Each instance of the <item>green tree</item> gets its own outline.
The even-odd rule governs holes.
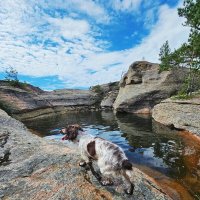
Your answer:
[[[178,8],[178,13],[180,17],[185,17],[186,19],[185,25],[191,27],[192,29],[199,30],[200,32],[200,1],[198,0],[185,0],[183,3],[184,8]]]
[[[9,68],[5,70],[5,80],[9,82],[8,83],[12,86],[17,87],[22,89],[26,89],[27,84],[25,82],[23,83],[19,81],[18,76],[18,71],[12,67],[9,67]]]
[[[170,61],[170,54],[171,52],[168,41],[166,41],[162,46],[160,49],[160,51],[159,55],[161,63],[160,66],[160,71],[170,70],[168,69],[171,68]]]
[[[178,13],[180,17],[185,17],[186,19],[184,26],[189,26],[190,28],[190,32],[189,36],[188,41],[187,43],[182,44],[180,48],[176,49],[172,52],[168,52],[168,47],[166,43],[160,48],[164,48],[164,52],[166,51],[165,55],[161,50],[160,54],[161,66],[161,71],[162,69],[166,70],[173,66],[174,67],[178,66],[181,67],[186,67],[189,69],[189,73],[182,90],[179,92],[182,94],[191,95],[192,92],[196,90],[200,89],[200,0],[184,0],[183,5],[184,7],[178,9]]]
[[[11,67],[7,69],[6,68],[5,75],[6,73],[5,78],[5,80],[10,81],[12,81],[19,82],[18,75],[18,74],[17,70],[12,67]]]
[[[184,25],[190,27],[190,34],[188,39],[188,43],[184,47],[180,47],[185,50],[183,50],[182,57],[184,58],[180,64],[185,64],[189,69],[189,75],[187,78],[186,83],[187,87],[185,87],[186,89],[184,92],[189,95],[194,91],[200,89],[200,1],[198,0],[185,0],[183,4],[184,7],[178,9],[178,13],[180,17],[185,17],[186,21]]]

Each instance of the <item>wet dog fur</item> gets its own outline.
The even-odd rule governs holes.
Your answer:
[[[85,133],[81,127],[77,124],[73,125],[69,125],[65,128],[62,128],[60,132],[65,135],[62,139],[71,141],[78,142],[81,155],[83,162],[80,162],[80,166],[85,167],[83,166],[88,166],[91,170],[93,174],[102,185],[112,185],[112,180],[111,182],[110,176],[116,177],[121,176],[123,179],[126,186],[125,191],[128,195],[133,193],[134,186],[131,182],[129,176],[127,172],[128,171],[132,170],[132,164],[128,160],[125,154],[121,148],[115,144],[99,137],[95,137]],[[96,161],[101,172],[102,176],[95,171],[92,165],[92,161]]]

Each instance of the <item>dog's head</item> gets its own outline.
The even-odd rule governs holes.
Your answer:
[[[69,125],[65,128],[63,128],[59,131],[63,134],[65,134],[65,136],[61,139],[64,140],[73,140],[77,138],[79,131],[83,131],[83,129],[79,126],[81,125],[75,124],[71,125]]]

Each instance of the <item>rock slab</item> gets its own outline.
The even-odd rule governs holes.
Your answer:
[[[178,129],[183,129],[196,134],[200,137],[200,95],[196,95],[198,96],[191,98],[193,99],[185,100],[176,100],[172,98],[167,99],[163,101],[159,104],[154,107],[153,111],[152,116],[156,121],[168,126],[173,126]]]
[[[31,120],[35,118],[43,118],[49,116],[54,116],[59,114],[63,114],[67,112],[75,111],[96,110],[100,108],[99,101],[100,98],[98,94],[90,90],[80,90],[66,89],[50,91],[44,91],[39,88],[35,87],[31,85],[27,84],[22,85],[23,87],[15,87],[11,85],[6,81],[0,81],[0,108],[4,110],[8,113],[14,117],[22,121]]]
[[[0,164],[0,198],[6,200],[28,200],[26,199],[34,200],[38,199],[43,200],[74,199],[78,200],[109,199],[124,200],[128,199],[139,200],[166,200],[171,198],[166,194],[165,194],[153,179],[143,173],[138,169],[134,168],[133,172],[131,172],[131,179],[135,184],[134,194],[131,196],[124,195],[122,191],[122,184],[120,181],[116,187],[101,187],[90,173],[79,166],[80,157],[76,150],[70,148],[63,143],[44,139],[32,134],[22,123],[8,116],[4,111],[0,110],[0,146],[1,152],[9,151],[9,155]]]

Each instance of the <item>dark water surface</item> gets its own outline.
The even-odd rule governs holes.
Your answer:
[[[62,135],[59,134],[58,129],[67,125],[68,124],[79,123],[84,129],[84,130],[90,134],[99,136],[119,145],[125,152],[128,158],[135,164],[140,167],[147,167],[175,180],[183,186],[192,195],[194,199],[200,199],[200,143],[192,142],[187,136],[186,138],[177,131],[173,130],[154,122],[150,116],[142,116],[130,114],[121,114],[115,115],[110,111],[101,111],[97,112],[90,112],[70,113],[40,120],[25,122],[26,126],[34,131],[38,132],[41,137],[49,136],[54,139],[61,140]],[[186,197],[181,199],[187,199]]]

